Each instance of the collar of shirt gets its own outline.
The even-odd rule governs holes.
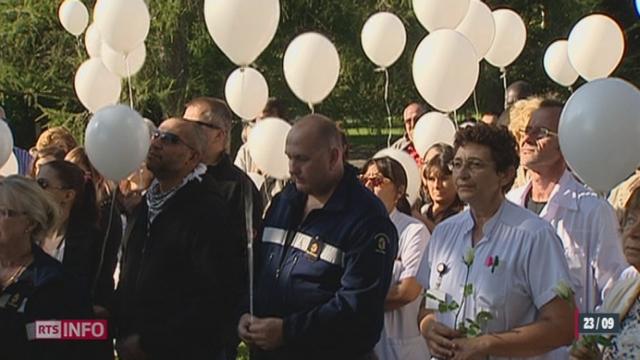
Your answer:
[[[504,200],[498,210],[494,215],[483,227],[483,238],[479,242],[483,242],[491,239],[494,231],[499,224],[516,225],[520,222],[519,217],[512,215],[515,213],[508,208],[518,206],[506,200]],[[475,225],[475,220],[470,209],[466,209],[464,212],[464,219],[462,225],[462,229],[465,234],[471,233]]]
[[[546,209],[553,207],[561,207],[573,210],[578,210],[578,191],[584,188],[584,186],[577,182],[571,172],[566,170],[554,188],[547,203]],[[526,185],[518,189],[514,189],[512,193],[508,198],[517,202],[518,205],[525,206],[526,198],[532,187],[532,183],[530,179]],[[541,217],[546,212],[545,208],[540,215]]]

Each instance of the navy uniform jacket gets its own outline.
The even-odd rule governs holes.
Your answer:
[[[255,311],[257,317],[278,317],[284,320],[284,346],[273,352],[259,352],[255,354],[258,359],[324,359],[357,358],[370,352],[378,340],[383,326],[384,300],[387,294],[397,250],[397,232],[380,200],[357,180],[355,169],[347,165],[343,177],[330,199],[322,209],[312,210],[303,222],[302,218],[307,196],[297,190],[294,184],[290,184],[275,198],[266,216],[261,236],[258,282],[255,297]]]

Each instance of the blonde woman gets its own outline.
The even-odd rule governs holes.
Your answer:
[[[3,360],[24,359],[84,359],[93,357],[86,353],[88,345],[72,341],[66,342],[28,339],[26,329],[28,324],[40,320],[63,319],[86,319],[92,317],[88,289],[81,287],[64,272],[63,265],[48,255],[37,245],[60,221],[61,210],[51,197],[32,180],[19,176],[10,176],[0,180],[0,346]]]

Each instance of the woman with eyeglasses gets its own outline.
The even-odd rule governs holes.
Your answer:
[[[601,312],[619,314],[621,328],[619,332],[610,338],[611,345],[604,347],[603,351],[592,344],[588,344],[583,338],[572,350],[572,359],[603,359],[607,360],[620,359],[640,359],[640,275],[637,274],[640,270],[640,184],[635,189],[631,190],[631,194],[626,204],[621,226],[622,232],[623,249],[627,262],[635,268],[636,273],[618,280],[604,298]]]
[[[436,225],[442,221],[462,211],[464,205],[458,196],[456,191],[456,187],[452,177],[452,172],[450,168],[450,164],[454,156],[453,148],[449,145],[445,144],[436,144],[433,148],[439,149],[425,164],[422,170],[422,180],[423,188],[431,202],[423,207],[420,212],[416,217],[424,222],[431,233]],[[427,150],[427,155],[431,152]]]
[[[420,301],[419,296],[422,289],[416,279],[420,259],[430,235],[426,227],[418,220],[410,216],[410,207],[406,196],[407,176],[402,166],[396,161],[388,157],[376,159],[371,159],[364,165],[361,177],[362,183],[373,192],[383,203],[389,213],[389,217],[396,227],[399,236],[398,251],[398,256],[394,263],[391,285],[385,301],[385,321],[380,340],[374,350],[379,359],[383,360],[396,359],[426,359],[428,355],[426,344],[419,331],[416,321]]]
[[[92,317],[88,290],[67,273],[59,262],[48,255],[36,244],[42,241],[47,235],[59,223],[61,211],[57,203],[40,188],[35,181],[19,176],[10,176],[0,180],[0,356],[3,360],[74,359],[87,359],[92,357],[87,351],[91,344],[75,341],[38,340],[28,338],[28,325],[40,320],[63,319],[87,319]]]

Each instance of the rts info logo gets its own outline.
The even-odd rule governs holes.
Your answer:
[[[108,338],[107,329],[107,320],[47,320],[45,321],[37,321],[27,324],[27,332],[30,340],[52,339],[55,340],[105,340]]]

